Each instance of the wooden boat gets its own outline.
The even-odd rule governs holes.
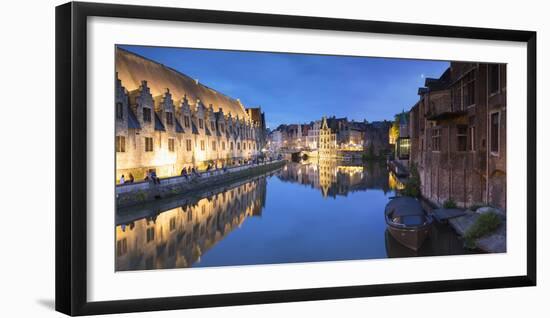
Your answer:
[[[415,251],[420,248],[429,234],[433,220],[431,216],[424,211],[419,201],[410,197],[398,197],[393,199],[386,205],[385,212],[385,218],[388,230],[393,237],[401,244]]]

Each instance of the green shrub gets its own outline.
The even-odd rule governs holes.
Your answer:
[[[489,212],[480,215],[473,225],[467,230],[464,236],[465,242],[466,247],[471,248],[475,248],[475,240],[488,234],[496,230],[500,225],[502,221],[498,214],[494,212]]]
[[[402,194],[406,196],[415,197],[420,197],[421,193],[421,188],[420,190],[421,184],[420,177],[417,169],[416,164],[412,163],[410,167],[410,172],[408,180],[406,182],[405,187],[402,191]]]
[[[443,208],[448,209],[452,209],[457,208],[457,205],[455,201],[451,198],[448,198],[443,204]]]

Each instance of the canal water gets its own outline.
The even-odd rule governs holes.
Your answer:
[[[435,225],[430,236],[419,251],[415,252],[401,245],[387,233],[384,217],[384,207],[399,185],[391,176],[383,163],[353,164],[330,161],[291,163],[276,171],[206,192],[192,194],[116,212],[116,271],[131,270],[282,263],[369,259],[400,257],[467,254],[462,242],[448,226]]]

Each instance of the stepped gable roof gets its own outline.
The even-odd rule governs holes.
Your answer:
[[[192,121],[191,120],[192,128],[192,133],[198,135],[199,133],[197,128],[194,122]]]
[[[168,87],[174,101],[179,101],[186,95],[189,100],[195,100],[199,99],[203,104],[207,105],[211,104],[216,105],[223,109],[224,114],[230,114],[234,117],[248,118],[249,117],[244,107],[239,101],[198,82],[190,77],[182,73],[171,68],[121,48],[117,46],[116,51],[116,71],[121,82],[128,91],[133,91],[138,89],[142,80],[146,80],[151,92],[152,96],[162,95]]]
[[[141,127],[137,118],[135,114],[132,109],[128,106],[127,108],[128,112],[128,128],[131,129],[141,129]]]
[[[181,124],[177,118],[175,119],[176,127],[176,132],[180,133],[184,133],[185,132]]]
[[[154,111],[155,123],[155,130],[160,131],[166,131],[165,127],[164,126],[157,113],[155,112]]]

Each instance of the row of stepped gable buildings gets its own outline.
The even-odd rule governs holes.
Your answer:
[[[463,207],[469,207],[480,204],[487,204],[505,210],[506,204],[506,64],[500,64],[451,62],[450,67],[438,78],[426,78],[424,87],[418,89],[419,100],[410,110],[408,115],[409,135],[404,137],[411,139],[405,144],[410,144],[409,160],[417,166],[421,182],[421,191],[423,196],[432,201],[440,204],[450,199]]]
[[[149,171],[154,171],[160,177],[178,176],[183,168],[203,169],[209,164],[215,167],[237,164],[253,159],[260,155],[266,140],[265,118],[260,108],[245,108],[240,101],[226,96],[177,71],[118,47],[116,53],[115,135],[116,167],[116,179],[119,180],[123,174],[127,181],[130,173],[137,181],[141,181]]]
[[[371,152],[375,156],[383,157],[391,151],[389,136],[389,130],[391,126],[391,122],[387,121],[376,121],[372,122],[348,120],[346,117],[338,118],[331,116],[304,124],[295,124],[281,125],[269,133],[268,137],[269,147],[272,151],[300,149],[301,150],[318,151],[319,157],[330,158],[338,158],[344,151]]]

